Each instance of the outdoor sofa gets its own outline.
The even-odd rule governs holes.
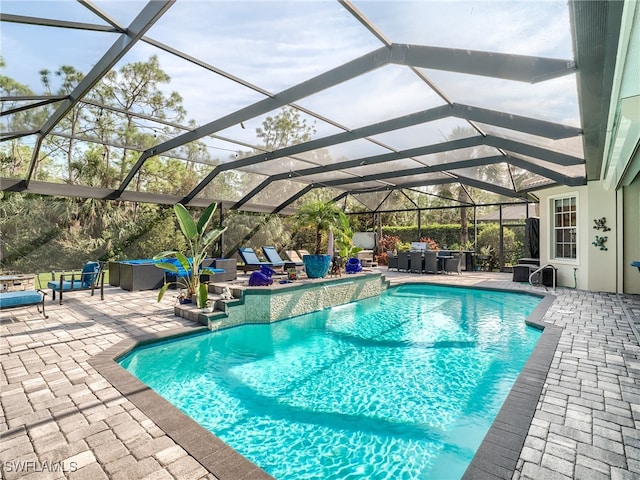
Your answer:
[[[109,283],[113,286],[118,286],[127,291],[151,290],[161,288],[165,282],[176,282],[180,278],[186,277],[187,274],[176,259],[166,258],[159,260],[150,259],[142,259],[115,261],[109,262]],[[237,276],[236,259],[227,259],[217,258],[215,259],[206,259],[202,265],[213,271],[215,275],[203,275],[203,280],[220,282],[236,280]],[[175,263],[179,272],[170,272],[156,266],[157,262]]]

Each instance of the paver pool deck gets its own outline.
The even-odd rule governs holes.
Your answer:
[[[48,319],[43,319],[34,308],[0,311],[0,402],[3,410],[0,420],[0,476],[7,479],[20,478],[35,479],[58,478],[83,479],[213,479],[217,478],[91,366],[90,359],[124,340],[198,326],[173,314],[174,299],[169,295],[159,304],[154,291],[128,292],[112,286],[105,289],[105,301],[81,291],[67,295],[62,306],[47,300]],[[516,468],[506,471],[502,466],[504,458],[494,452],[493,460],[475,471],[475,478],[627,480],[640,478],[640,346],[636,335],[640,325],[640,296],[620,295],[559,288],[542,321],[562,329],[532,420],[517,457]],[[458,275],[422,275],[391,272],[381,269],[392,284],[413,281],[512,289],[545,293],[544,289],[511,282],[511,274],[468,272]],[[254,478],[251,472],[237,472],[235,478]]]

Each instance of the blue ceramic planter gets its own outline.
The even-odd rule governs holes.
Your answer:
[[[330,266],[331,260],[331,255],[304,255],[303,260],[306,274],[308,278],[324,278],[327,274]]]

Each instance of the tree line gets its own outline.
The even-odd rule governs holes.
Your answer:
[[[33,180],[109,189],[118,188],[143,151],[198,125],[189,118],[180,93],[166,89],[172,79],[162,69],[156,56],[151,56],[148,60],[126,64],[104,76],[85,98],[78,102],[45,139],[33,164]],[[1,231],[0,262],[4,270],[41,271],[70,266],[76,267],[91,259],[144,258],[166,249],[180,248],[180,236],[168,206],[142,203],[84,198],[48,197],[12,192],[0,192],[2,199],[0,210]],[[217,165],[246,156],[308,141],[315,135],[315,125],[302,118],[297,110],[286,107],[268,118],[256,130],[255,148],[213,155],[204,141],[195,141],[162,155],[148,158],[129,188],[139,191],[185,196]],[[225,213],[225,224],[229,226],[217,255],[228,255],[241,244],[307,247],[304,232],[294,236],[287,219],[279,215],[232,211]],[[9,77],[0,74],[0,89],[4,98],[43,95],[64,97],[70,94],[84,78],[84,74],[72,66],[63,65],[55,71],[39,70],[41,91],[37,92]],[[238,201],[265,178],[259,169],[222,171],[205,189],[201,195],[219,200]],[[23,178],[31,165],[34,147],[32,136],[9,135],[0,145],[0,177]],[[453,200],[468,201],[471,190],[451,184],[436,189],[428,195],[418,191],[395,194],[385,199],[386,205],[399,210],[428,205],[439,207]],[[39,129],[57,106],[56,101],[24,110],[25,101],[3,102],[3,109],[11,112],[0,126],[3,132],[25,132]],[[273,183],[257,195],[256,203],[276,206],[304,186],[291,180]],[[377,207],[382,195],[366,194],[359,199],[347,196],[347,209],[352,212],[367,212]],[[430,222],[467,224],[466,209],[434,210]],[[415,213],[399,212],[382,214],[385,225],[407,225],[415,222]],[[337,192],[321,188],[313,190],[295,204],[299,206],[305,200],[329,200]],[[355,230],[375,229],[369,214],[351,217]],[[326,150],[310,152],[312,162],[320,164],[333,161]],[[454,130],[449,137],[454,138],[470,134],[462,130]],[[483,191],[472,191],[473,196],[482,199]],[[498,175],[487,168],[485,176]],[[6,66],[0,57],[0,68]]]

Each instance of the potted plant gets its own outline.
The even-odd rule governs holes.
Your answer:
[[[364,249],[353,244],[353,231],[351,227],[347,222],[340,231],[336,232],[336,243],[339,255],[342,259],[343,263],[348,261],[352,258],[357,258],[357,254]]]
[[[178,303],[182,305],[183,304],[188,304],[192,303],[192,297],[185,289],[181,290],[177,297]]]
[[[202,265],[207,257],[207,251],[214,241],[224,232],[227,228],[208,229],[217,206],[214,201],[205,209],[197,221],[193,218],[182,204],[174,204],[174,211],[182,233],[186,239],[187,247],[187,252],[171,251],[164,251],[153,257],[157,267],[176,274],[176,282],[165,282],[158,294],[158,301],[161,301],[167,289],[173,284],[184,290],[186,299],[196,297],[196,301],[199,308],[204,308],[208,299],[208,291],[206,282],[199,281],[202,274],[214,275],[213,271]],[[173,261],[161,261],[164,259],[173,259]]]
[[[297,228],[314,228],[316,233],[315,251],[313,255],[304,255],[303,260],[307,277],[312,278],[321,278],[325,277],[329,269],[332,256],[330,251],[329,254],[321,254],[322,242],[322,236],[325,231],[330,236],[336,233],[341,233],[345,231],[349,225],[348,219],[342,210],[333,202],[314,201],[303,205],[295,216],[295,220]]]
[[[493,247],[489,245],[485,245],[480,248],[480,253],[476,257],[480,263],[481,270],[491,271],[492,267],[492,259],[494,251]]]

